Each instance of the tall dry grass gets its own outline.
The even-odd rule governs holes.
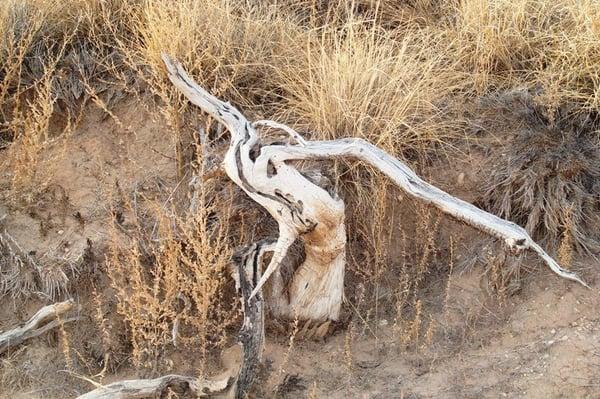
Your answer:
[[[31,162],[37,145],[47,140],[47,124],[42,120],[24,126],[23,118],[34,110],[48,108],[38,119],[71,107],[91,94],[80,81],[91,83],[91,90],[106,91],[105,81],[112,81],[119,90],[133,90],[130,78],[145,81],[144,89],[158,96],[175,133],[183,129],[181,98],[166,81],[160,55],[164,51],[180,59],[198,81],[216,95],[229,99],[253,113],[273,116],[303,128],[320,137],[363,136],[397,153],[410,149],[424,150],[434,144],[443,144],[463,134],[459,117],[451,108],[472,98],[475,94],[514,87],[544,87],[538,99],[548,104],[574,102],[590,109],[598,110],[599,26],[600,6],[595,1],[475,0],[437,2],[413,1],[400,4],[389,1],[360,2],[314,2],[270,4],[265,2],[132,0],[58,2],[53,0],[5,1],[0,9],[0,61],[3,138],[5,142],[24,140],[20,164]]]
[[[199,373],[207,372],[203,369],[212,350],[222,348],[227,342],[228,329],[237,319],[237,301],[227,293],[226,277],[231,255],[229,236],[229,207],[223,202],[217,207],[212,196],[214,188],[204,184],[197,196],[198,204],[197,213],[180,215],[172,209],[166,209],[164,205],[151,203],[133,204],[123,199],[121,212],[128,215],[129,222],[124,225],[118,219],[114,221],[113,237],[108,248],[106,271],[117,300],[116,310],[126,323],[132,347],[132,363],[137,367],[155,370],[169,366],[171,361],[166,351],[176,348],[192,348],[198,356]]]
[[[404,32],[401,37],[362,20],[352,20],[342,26],[325,27],[312,35],[303,47],[278,68],[277,80],[282,92],[281,119],[290,119],[313,134],[313,138],[332,139],[342,137],[361,137],[369,140],[384,148],[394,152],[409,148],[421,148],[445,142],[457,136],[448,126],[455,125],[441,119],[444,98],[459,86],[460,82],[450,66],[445,62],[443,49],[436,44],[434,36],[423,36],[415,32]]]

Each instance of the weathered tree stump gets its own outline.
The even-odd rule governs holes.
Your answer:
[[[297,170],[289,161],[329,159],[342,157],[360,160],[381,171],[409,195],[434,206],[457,219],[504,241],[508,248],[517,252],[529,249],[537,253],[548,266],[559,276],[585,284],[576,274],[565,270],[536,243],[522,227],[480,209],[471,204],[452,196],[419,178],[408,166],[365,140],[354,138],[326,141],[307,141],[290,127],[271,121],[250,122],[233,106],[214,97],[192,80],[178,62],[163,54],[170,80],[190,101],[226,127],[232,135],[222,166],[228,177],[256,202],[265,208],[278,223],[279,235],[275,243],[268,248],[274,254],[253,290],[253,296],[257,294],[269,277],[273,276],[269,295],[265,299],[274,316],[314,321],[316,325],[337,320],[340,313],[346,257],[346,237],[343,200],[330,193]],[[292,244],[301,237],[304,244],[305,260],[299,265],[288,284],[287,295],[283,295],[282,277],[277,269]],[[264,145],[255,129],[260,125],[285,130],[296,143],[285,145]]]

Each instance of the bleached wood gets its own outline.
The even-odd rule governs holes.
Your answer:
[[[62,320],[58,320],[57,318],[73,309],[74,305],[73,299],[67,301],[45,306],[39,310],[22,326],[7,331],[0,334],[0,354],[6,351],[10,348],[18,345],[26,340],[40,335],[58,326],[62,323],[73,321],[79,318],[73,317]]]
[[[171,80],[191,102],[223,124],[231,132],[231,142],[223,162],[223,168],[234,183],[241,187],[252,199],[265,208],[278,223],[279,236],[274,247],[274,255],[251,294],[256,295],[270,276],[275,275],[271,297],[267,301],[277,317],[296,317],[318,321],[338,320],[342,297],[346,244],[343,201],[312,182],[286,161],[308,159],[327,159],[341,157],[360,159],[380,170],[409,195],[432,205],[457,219],[503,240],[510,249],[516,251],[530,249],[538,254],[551,270],[560,276],[586,285],[577,275],[562,268],[519,226],[482,210],[469,203],[452,196],[418,177],[407,165],[364,140],[353,138],[330,141],[307,141],[291,128],[273,121],[259,121],[252,124],[234,107],[216,98],[195,83],[177,62],[163,56]],[[284,299],[280,276],[275,273],[291,244],[301,236],[305,244],[306,259],[295,272],[288,288],[289,297]],[[286,131],[299,145],[260,145],[260,139],[255,129],[260,124]],[[259,153],[255,160],[250,157],[251,150]]]
[[[291,146],[270,146],[261,152],[261,156],[269,159],[273,162],[284,162],[289,160],[312,159],[328,159],[338,157],[343,157],[359,159],[373,166],[382,172],[407,193],[413,197],[435,206],[443,212],[484,232],[503,240],[510,249],[518,252],[524,250],[529,249],[536,253],[553,272],[562,277],[579,283],[589,288],[585,282],[575,273],[565,270],[532,239],[525,229],[514,223],[482,210],[467,202],[450,195],[442,190],[424,181],[411,169],[407,165],[370,143],[360,138],[352,138],[329,141],[309,141],[305,147]]]
[[[307,179],[293,166],[276,162],[272,164],[275,170],[274,175],[268,175],[269,159],[262,162],[252,160],[249,153],[261,142],[254,126],[234,107],[216,98],[195,83],[177,62],[163,56],[171,81],[193,103],[223,124],[231,132],[231,141],[223,161],[223,168],[231,180],[240,187],[255,201],[265,208],[278,223],[279,235],[272,258],[252,294],[256,295],[266,280],[277,268],[292,243],[302,235],[308,260],[297,270],[304,271],[295,274],[292,280],[296,295],[287,304],[280,298],[269,298],[269,302],[277,301],[281,306],[277,306],[279,316],[299,317],[324,321],[328,319],[337,320],[341,304],[345,259],[346,240],[344,222],[344,204],[342,200],[332,196],[325,190]],[[302,138],[289,127],[287,132],[302,144]],[[315,276],[325,276],[330,280],[322,283]],[[279,128],[279,124],[264,122],[270,126]],[[302,294],[306,291],[313,294]]]
[[[178,385],[183,386],[198,397],[213,397],[214,394],[223,392],[228,389],[229,378],[215,381],[203,380],[193,377],[178,375],[166,375],[161,377],[153,379],[135,379],[116,382],[105,386],[101,386],[85,394],[78,396],[77,399],[127,399],[157,397],[165,392],[168,387]]]

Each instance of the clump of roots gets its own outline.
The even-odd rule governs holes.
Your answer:
[[[496,115],[509,114],[520,123],[513,137],[506,141],[501,150],[494,153],[486,170],[491,171],[486,183],[482,200],[484,207],[496,214],[524,226],[535,240],[546,241],[546,245],[556,247],[567,234],[575,251],[593,254],[600,252],[600,235],[597,228],[600,222],[600,115],[594,112],[585,112],[574,106],[564,106],[544,107],[530,92],[518,91],[494,97],[492,107],[503,111]]]

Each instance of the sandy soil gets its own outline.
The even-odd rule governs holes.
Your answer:
[[[280,371],[282,358],[289,357],[284,374],[296,375],[304,389],[283,397],[304,397],[314,388],[320,397],[343,398],[349,397],[376,398],[404,397],[414,398],[600,398],[600,317],[597,312],[600,301],[597,288],[592,291],[557,283],[548,275],[543,282],[530,282],[528,289],[501,309],[489,310],[492,316],[491,320],[471,327],[462,337],[452,340],[445,339],[445,334],[456,333],[457,326],[440,332],[432,344],[418,350],[401,351],[390,326],[379,329],[376,340],[372,335],[354,337],[350,345],[351,354],[347,352],[346,334],[340,334],[329,339],[324,343],[301,343],[287,356],[288,347],[285,342],[269,344],[267,358],[273,360],[273,369]],[[472,274],[457,279],[452,288],[453,296],[452,309],[465,311],[485,311],[477,278]]]

